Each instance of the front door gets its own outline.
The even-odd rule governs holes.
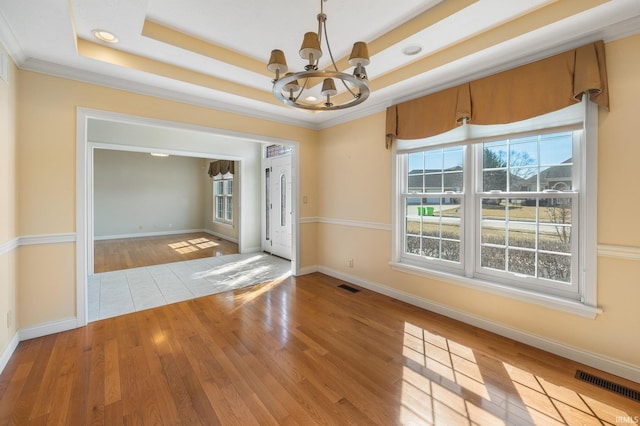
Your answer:
[[[263,250],[286,259],[291,259],[292,235],[292,216],[291,195],[292,191],[291,178],[291,154],[265,159],[265,210],[266,217],[265,224],[265,237],[263,241]]]

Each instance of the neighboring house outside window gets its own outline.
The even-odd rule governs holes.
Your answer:
[[[214,201],[213,210],[214,210],[213,221],[228,224],[233,224],[233,174],[220,175],[220,174],[215,176],[213,182]]]
[[[396,183],[397,202],[393,267],[398,269],[452,280],[463,285],[479,287],[525,300],[587,315],[595,308],[595,278],[584,273],[586,264],[594,261],[595,233],[595,177],[587,172],[587,165],[594,163],[597,150],[592,123],[587,123],[585,102],[564,110],[512,125],[492,126],[471,126],[464,132],[452,132],[423,140],[399,141],[397,150]]]

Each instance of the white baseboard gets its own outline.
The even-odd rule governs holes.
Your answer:
[[[15,334],[7,346],[0,355],[0,374],[2,372],[8,363],[19,343],[19,342],[56,333],[70,330],[78,328],[78,322],[76,318],[70,318],[43,324],[19,330]]]
[[[470,314],[387,286],[369,281],[325,267],[319,266],[317,271],[387,296],[460,321],[511,339],[592,367],[636,382],[640,383],[640,366],[633,365],[598,354],[593,353],[556,341],[539,336]]]
[[[202,231],[208,234],[225,240],[233,243],[238,244],[239,243],[238,239],[230,237],[226,235],[219,233],[213,231],[208,229],[205,229]]]
[[[241,254],[250,253],[254,253],[261,252],[263,251],[261,246],[256,246],[252,247],[248,247],[244,248],[240,251]]]
[[[52,322],[46,323],[23,329],[18,331],[19,340],[22,341],[31,339],[78,328],[78,323],[77,318],[74,317]]]
[[[95,241],[103,240],[120,239],[127,238],[146,237],[163,236],[167,235],[184,234],[191,233],[208,232],[203,229],[184,229],[182,230],[158,231],[153,232],[137,233],[124,234],[103,236],[98,236],[94,237]]]
[[[19,343],[19,337],[17,332],[10,341],[6,348],[0,354],[0,375],[4,371],[4,367],[5,368],[16,349]]]
[[[303,268],[300,268],[299,271],[298,276],[306,275],[309,274],[317,272],[319,270],[317,265],[313,265],[311,266],[307,266]]]

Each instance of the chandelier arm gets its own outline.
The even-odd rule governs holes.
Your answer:
[[[300,91],[293,101],[295,103],[297,103],[299,98],[300,98],[305,89],[307,89],[308,81],[309,83],[309,79],[308,76],[305,80],[304,84],[301,89]]]
[[[324,27],[325,39],[329,55],[335,71],[336,73],[340,73],[334,60],[334,59],[329,42],[327,29],[326,28],[326,20],[323,25]],[[345,88],[350,92],[353,97],[357,97],[358,95],[352,91],[353,90],[349,87],[347,85],[343,79],[340,79],[340,80]]]
[[[360,104],[368,98],[370,91],[366,81],[360,79],[353,75],[342,73],[338,73],[330,71],[304,71],[296,73],[292,73],[282,78],[274,84],[272,91],[275,97],[287,105],[303,109],[315,111],[321,111],[338,110],[348,108]],[[296,80],[308,79],[319,78],[336,78],[348,81],[359,89],[359,94],[353,97],[351,101],[340,104],[328,106],[325,104],[320,105],[314,104],[308,104],[300,102],[296,102],[283,94],[283,90],[286,85]]]

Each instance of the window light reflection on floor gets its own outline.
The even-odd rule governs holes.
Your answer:
[[[200,238],[191,240],[168,244],[168,246],[177,252],[181,254],[185,254],[212,247],[220,245],[206,238]]]
[[[561,386],[555,385],[531,373],[433,333],[413,324],[405,323],[403,354],[405,358],[402,381],[402,401],[399,421],[403,424],[529,424],[560,425],[573,424],[602,424],[601,420],[615,424],[617,418],[628,418],[629,414],[621,410]]]

